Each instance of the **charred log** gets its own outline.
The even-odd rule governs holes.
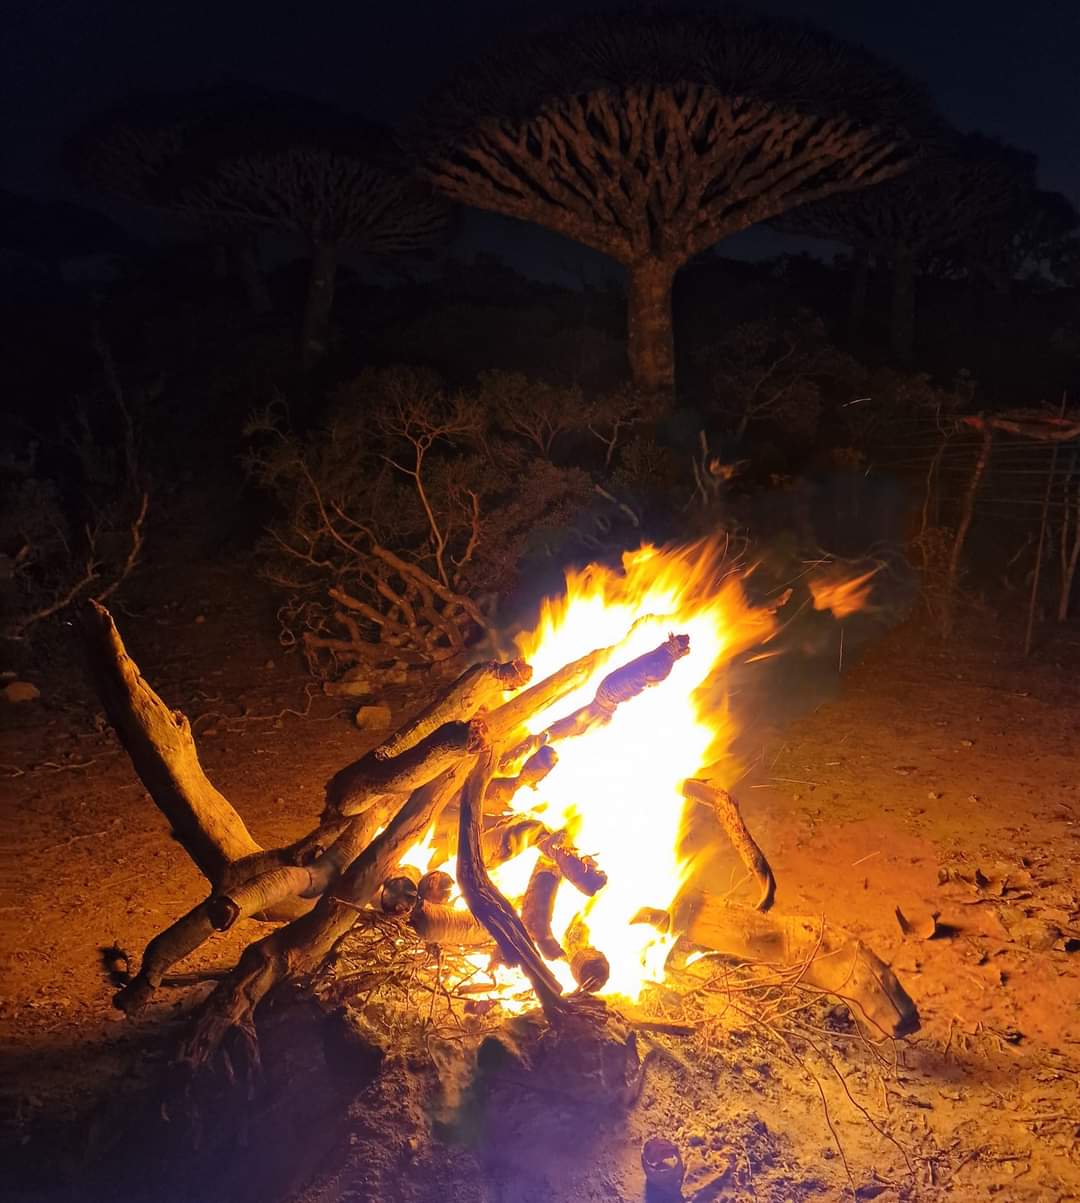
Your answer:
[[[555,960],[565,956],[565,952],[553,934],[552,927],[555,900],[561,877],[558,867],[551,860],[541,857],[533,868],[521,905],[521,919],[527,931],[546,960]]]
[[[591,945],[588,927],[579,915],[571,923],[564,938],[567,957],[573,977],[581,989],[593,994],[603,988],[610,976],[610,965],[605,954]]]
[[[419,874],[413,875],[399,873],[387,879],[383,884],[380,893],[380,907],[383,912],[390,915],[406,915],[411,913],[419,902],[418,885]]]
[[[418,896],[423,901],[438,905],[449,903],[454,887],[453,878],[446,872],[439,870],[433,870],[422,877],[418,884]]]
[[[574,848],[565,832],[558,832],[542,836],[537,842],[543,853],[553,861],[562,876],[580,892],[588,896],[593,896],[607,884],[608,876],[592,856],[583,855]]]
[[[488,787],[485,797],[485,803],[489,810],[505,809],[519,789],[523,787],[535,788],[552,770],[558,762],[558,755],[552,747],[542,746],[527,759],[515,776],[493,778]]]
[[[481,753],[462,791],[461,799],[458,850],[458,877],[463,896],[473,914],[493,936],[503,958],[509,964],[519,965],[528,978],[547,1017],[555,1021],[564,1011],[565,1005],[558,982],[539,954],[521,920],[490,879],[483,861],[481,843],[481,825],[484,793],[492,774],[494,758],[489,748]]]

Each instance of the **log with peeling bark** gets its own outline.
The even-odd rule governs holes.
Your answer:
[[[172,832],[210,883],[216,886],[228,864],[261,851],[237,812],[208,780],[200,765],[188,719],[179,711],[171,710],[148,684],[126,650],[109,610],[91,600],[82,613],[82,637],[90,674],[107,717],[156,805],[170,822]]]
[[[562,877],[556,864],[542,856],[537,861],[530,876],[520,908],[522,922],[544,958],[549,961],[561,958],[566,954],[552,932],[552,926],[555,898]]]
[[[282,863],[268,863],[267,855],[246,859],[251,873],[243,877],[232,870],[232,879],[225,882],[226,890],[213,894],[152,939],[144,952],[138,974],[114,996],[113,1005],[133,1016],[146,1007],[171,966],[188,956],[216,932],[230,929],[239,919],[286,911],[288,902],[300,904],[293,918],[311,909],[315,901],[368,844],[387,815],[377,808],[324,831],[313,833],[289,849],[281,850]],[[324,850],[320,846],[320,834],[324,840],[335,830],[337,835]]]
[[[532,668],[522,660],[515,659],[504,663],[492,660],[473,665],[458,677],[444,693],[374,750],[375,759],[387,760],[398,756],[449,722],[467,722],[483,710],[503,692],[519,689],[531,680]]]
[[[770,865],[746,826],[737,802],[726,790],[699,779],[687,779],[683,785],[683,793],[688,798],[708,805],[713,811],[747,870],[753,875],[759,886],[759,896],[756,905],[760,911],[767,911],[773,904],[776,887],[775,879]]]
[[[409,923],[421,938],[428,943],[455,945],[473,947],[493,944],[493,938],[486,928],[468,911],[457,909],[450,905],[423,900],[411,911]]]
[[[363,812],[384,796],[404,796],[437,776],[464,756],[474,754],[484,742],[485,730],[482,720],[474,717],[471,721],[446,723],[400,754],[390,759],[380,759],[372,752],[340,770],[327,782],[324,815],[347,815]]]
[[[381,833],[373,839],[329,891],[325,892],[311,911],[248,947],[234,970],[219,984],[204,1006],[180,1051],[179,1061],[193,1072],[208,1064],[229,1034],[235,1032],[244,1040],[249,1058],[257,1065],[258,1049],[253,1020],[257,1006],[275,985],[315,971],[340,939],[354,924],[363,907],[368,904],[407,848],[417,840],[460,788],[473,759],[465,756],[435,779],[415,790]]]
[[[545,1014],[551,1022],[556,1020],[566,1011],[560,985],[542,958],[520,918],[491,881],[483,861],[481,843],[481,826],[484,795],[494,769],[494,755],[489,747],[480,754],[461,792],[457,867],[459,887],[471,912],[493,936],[505,963],[520,966],[529,980]]]
[[[740,960],[764,963],[790,972],[791,980],[846,1000],[868,1024],[886,1036],[901,1037],[913,1034],[921,1027],[917,1008],[888,966],[857,938],[819,917],[768,914],[736,905],[697,890],[681,897],[672,912],[672,926],[689,942]]]

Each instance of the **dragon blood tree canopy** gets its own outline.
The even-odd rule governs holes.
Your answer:
[[[592,16],[562,31],[541,33],[507,45],[459,73],[433,95],[411,132],[426,175],[441,192],[455,200],[544,226],[615,259],[629,272],[629,355],[636,385],[670,393],[674,369],[669,296],[677,268],[730,235],[803,204],[880,182],[906,171],[938,124],[922,91],[903,74],[861,49],[800,25],[760,17],[664,9]]]

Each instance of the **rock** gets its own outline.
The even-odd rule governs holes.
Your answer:
[[[266,660],[263,667],[267,670],[271,670],[275,668],[275,662],[272,658]]]
[[[194,624],[204,624],[206,620],[204,614],[198,614],[194,619]]]
[[[13,680],[3,687],[3,693],[5,700],[12,703],[17,703],[36,700],[40,697],[40,690],[32,683],[21,680]]]
[[[391,712],[389,707],[384,705],[359,706],[354,717],[354,722],[359,729],[370,731],[381,731],[389,728],[391,721]]]
[[[343,679],[336,681],[328,681],[323,683],[323,691],[327,696],[336,697],[361,697],[373,693],[371,682],[362,678],[354,679]]]
[[[1023,919],[1010,927],[1009,931],[1011,938],[1033,951],[1040,952],[1050,951],[1061,936],[1061,931],[1053,924],[1037,917]]]

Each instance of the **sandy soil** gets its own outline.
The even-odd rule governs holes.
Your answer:
[[[627,1115],[599,1114],[585,1127],[573,1108],[518,1111],[505,1100],[470,1143],[434,1141],[419,1092],[430,1078],[418,1069],[388,1104],[393,1069],[375,1083],[349,1143],[365,1150],[374,1112],[382,1105],[407,1153],[381,1188],[385,1200],[641,1199],[640,1141],[657,1132],[678,1141],[688,1162],[687,1193],[701,1199],[852,1198],[844,1158],[860,1199],[1080,1200],[1080,657],[1073,632],[1027,664],[1015,655],[1016,638],[985,629],[946,650],[909,627],[887,636],[845,674],[838,696],[763,743],[738,790],[748,822],[773,861],[781,910],[829,914],[888,959],[920,1009],[924,1029],[884,1069],[859,1041],[823,1027],[824,1061],[806,1049],[785,1050],[760,1029],[734,1021],[702,1038],[655,1037],[642,1096]],[[201,879],[167,832],[110,733],[102,728],[71,670],[41,682],[41,700],[3,708],[0,771],[4,779],[3,841],[14,865],[14,888],[3,903],[0,1094],[6,1130],[43,1187],[69,1176],[106,1141],[101,1098],[137,1094],[194,995],[172,990],[136,1025],[114,1013],[99,950],[116,942],[137,954],[153,934],[203,896]],[[180,602],[135,596],[117,617],[132,654],[164,697],[193,717],[205,768],[266,845],[282,842],[309,828],[329,774],[367,746],[336,702],[311,692],[301,664],[277,646],[266,596],[244,571],[192,568]],[[370,1198],[353,1154],[307,1197],[329,1203]],[[258,927],[253,924],[193,956],[193,966],[226,965]],[[921,932],[936,913],[938,935],[903,934],[896,908]],[[16,1197],[35,1197],[28,1179]]]

